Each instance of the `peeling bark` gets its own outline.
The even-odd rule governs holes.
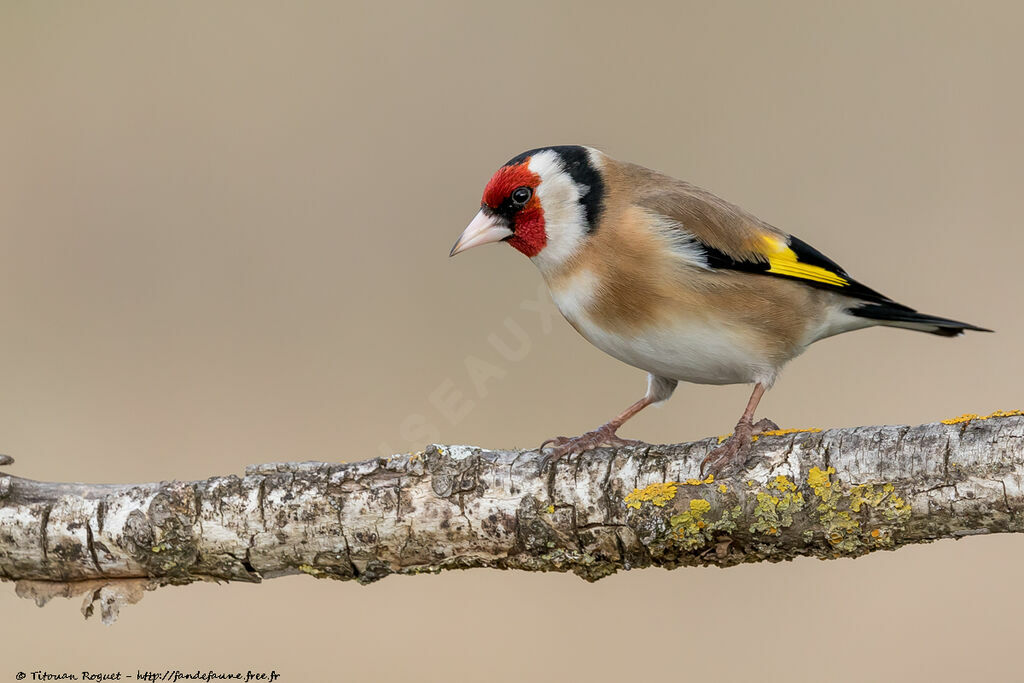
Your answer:
[[[572,572],[592,581],[622,569],[779,561],[801,555],[831,558],[974,534],[1023,531],[1024,418],[1018,411],[946,424],[870,427],[760,437],[746,470],[727,472],[717,480],[693,479],[715,440],[676,445],[599,450],[565,459],[542,474],[536,451],[490,451],[468,446],[431,446],[421,453],[343,464],[309,462],[250,466],[243,477],[228,475],[200,481],[115,485],[40,482],[0,474],[0,579],[18,581],[17,593],[43,604],[54,596],[84,595],[87,617],[98,604],[105,622],[115,619],[120,605],[137,601],[146,589],[201,580],[258,582],[265,578],[297,573],[370,583],[393,573],[412,574],[473,567]]]

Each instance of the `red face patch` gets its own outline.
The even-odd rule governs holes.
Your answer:
[[[540,176],[529,169],[528,158],[521,163],[503,167],[497,171],[486,186],[483,196],[483,203],[489,208],[508,219],[514,232],[513,236],[507,240],[509,244],[529,257],[535,256],[543,249],[547,240],[541,203],[535,191],[540,182]],[[525,186],[534,191],[530,199],[522,208],[515,210],[510,206],[510,196],[515,189]]]

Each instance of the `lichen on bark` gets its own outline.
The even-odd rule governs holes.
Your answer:
[[[202,580],[257,582],[289,573],[369,584],[391,574],[417,574],[476,567],[538,571],[571,571],[591,582],[620,570],[785,560],[801,555],[831,558],[894,549],[906,544],[981,533],[1021,532],[1022,478],[1024,474],[1024,417],[1011,411],[984,418],[973,417],[914,427],[868,427],[820,432],[787,432],[759,437],[746,468],[703,479],[696,478],[700,461],[717,443],[713,439],[687,444],[599,450],[561,460],[553,469],[539,471],[539,454],[533,451],[491,451],[469,446],[431,446],[419,453],[348,463],[282,463],[249,467],[244,476],[229,475],[198,481],[119,485],[46,483],[0,474],[0,578],[19,581],[19,593],[39,600],[57,595],[85,595],[88,614],[98,604],[106,621],[115,618],[120,604],[137,600],[143,589]]]

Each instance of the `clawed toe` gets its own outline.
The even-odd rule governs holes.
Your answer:
[[[573,438],[569,438],[562,436],[551,438],[542,443],[538,450],[542,450],[550,444],[552,452],[542,455],[540,462],[542,471],[550,464],[567,455],[578,454],[604,446],[615,447],[643,445],[641,441],[622,438],[616,435],[614,431],[606,426]]]
[[[700,477],[703,478],[709,474],[718,475],[724,467],[727,464],[736,456],[739,450],[739,442],[732,437],[727,442],[712,451],[702,461],[700,467]]]
[[[737,425],[734,434],[718,447],[710,452],[702,461],[700,467],[700,474],[702,478],[708,474],[718,475],[726,466],[735,461],[743,465],[748,455],[753,441],[751,437],[770,431],[779,430],[779,426],[773,421],[764,417],[755,424],[743,423]]]
[[[550,438],[541,443],[537,450],[541,452],[550,445],[551,447],[551,452],[541,455],[539,471],[543,472],[551,462],[552,463],[571,452],[571,447],[574,440],[568,437],[562,436]]]
[[[558,436],[547,439],[540,444],[537,450],[541,451],[550,444],[557,449],[557,448],[573,440],[568,437],[562,436]]]
[[[748,423],[738,425],[733,435],[718,447],[711,451],[702,461],[700,467],[700,474],[701,478],[709,474],[717,476],[726,466],[734,461],[744,462],[752,444],[751,436],[754,432],[754,426]]]

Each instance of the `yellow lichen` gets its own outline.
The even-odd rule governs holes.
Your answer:
[[[994,418],[999,418],[1024,415],[1024,410],[1011,410],[1007,411],[997,410],[987,416],[981,416],[971,413],[965,414],[949,419],[941,420],[942,424],[950,425],[962,423],[968,423],[975,420],[980,421],[986,420]]]
[[[733,508],[724,510],[720,519],[713,521],[704,518],[712,509],[710,501],[701,498],[689,500],[688,510],[670,518],[670,523],[677,539],[685,549],[692,550],[703,546],[710,542],[718,531],[730,532],[735,529],[735,519],[742,513],[742,507],[738,505]]]
[[[714,483],[714,474],[710,474],[703,480],[691,478],[681,482],[673,481],[651,484],[642,489],[635,489],[623,499],[629,508],[640,509],[643,502],[649,502],[658,507],[662,507],[676,496],[678,486],[697,486]]]
[[[831,475],[835,473],[835,469],[830,467],[825,470],[815,467],[809,471],[807,481],[819,501],[817,508],[819,519],[824,531],[825,537],[833,547],[850,552],[854,551],[860,544],[859,540],[853,532],[859,527],[859,522],[853,519],[847,511],[837,509],[841,492],[832,487]]]
[[[311,565],[303,563],[305,564],[299,564],[298,569],[304,573],[314,576],[317,576],[324,573],[323,571]]]
[[[678,482],[665,482],[663,483],[654,483],[642,489],[635,489],[627,495],[624,501],[629,508],[640,509],[643,502],[649,502],[658,507],[663,507],[676,496]]]
[[[797,485],[784,475],[780,475],[774,478],[773,484],[769,486],[783,492],[788,491],[796,491]]]
[[[860,512],[863,505],[866,504],[873,506],[878,505],[889,493],[880,488],[877,492],[873,484],[864,484],[851,487],[850,492],[850,509],[854,512]]]
[[[718,488],[719,492],[724,494],[728,491],[728,487],[724,484],[719,484]]]
[[[552,504],[547,507],[547,513],[549,514],[553,514],[555,510],[555,506]]]
[[[804,505],[803,493],[797,490],[797,485],[786,476],[781,475],[776,477],[767,484],[768,492],[758,492],[756,496],[757,504],[754,509],[755,520],[750,529],[751,533],[763,533],[769,535],[776,536],[780,534],[780,529],[786,528],[792,525],[794,521],[793,514],[803,509]],[[781,495],[775,495],[769,491],[773,490]]]
[[[794,433],[817,433],[823,431],[819,428],[789,428],[787,429],[767,430],[761,433],[764,435],[786,435]]]
[[[704,499],[694,499],[689,502],[689,506],[691,514],[697,514],[702,515],[711,510],[711,503]]]
[[[942,424],[950,425],[960,423],[969,422],[980,417],[976,414],[964,414],[953,418],[947,419],[941,421]]]
[[[853,485],[845,492],[838,481],[832,481],[831,476],[836,473],[833,468],[823,471],[819,468],[812,468],[808,476],[808,482],[819,501],[817,512],[825,537],[835,550],[853,554],[863,552],[864,546],[869,544],[892,548],[894,542],[891,528],[900,529],[909,518],[912,509],[902,497],[895,495],[896,489],[892,483]],[[861,520],[865,519],[878,521],[882,520],[892,525],[890,529],[874,528],[866,533],[861,530]]]
[[[821,497],[826,494],[826,489],[831,487],[830,475],[835,474],[835,469],[830,467],[826,470],[822,470],[816,466],[811,468],[808,474],[807,482],[817,496]]]

